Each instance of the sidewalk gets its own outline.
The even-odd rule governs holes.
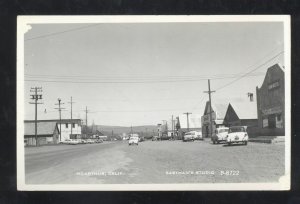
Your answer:
[[[269,144],[276,143],[280,143],[285,142],[285,136],[259,136],[257,137],[249,138],[249,142],[267,143]]]

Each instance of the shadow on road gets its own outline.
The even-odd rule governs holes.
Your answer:
[[[233,147],[237,146],[235,147],[240,146],[247,146],[244,144],[233,144],[229,145],[227,144],[223,144],[223,147]]]

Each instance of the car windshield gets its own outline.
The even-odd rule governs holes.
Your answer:
[[[131,137],[130,140],[137,140],[139,138],[137,137]]]
[[[219,128],[218,133],[222,133],[230,131],[227,129],[220,129]]]
[[[233,127],[229,129],[229,133],[238,132],[245,132],[245,128],[243,127]]]

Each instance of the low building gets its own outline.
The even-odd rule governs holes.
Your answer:
[[[41,121],[37,121],[37,135],[38,145],[57,144],[59,141],[59,131],[58,127],[57,122],[53,121],[46,121],[48,122]],[[26,146],[34,146],[36,145],[35,128],[35,121],[25,121],[24,124],[24,141]]]
[[[61,138],[59,138],[59,141],[64,141],[67,139],[80,139],[81,137],[82,132],[81,131],[81,120],[79,119],[64,119],[60,120],[37,120],[42,123],[53,122],[57,123],[59,131],[61,126]],[[34,120],[28,120],[24,122],[34,122]],[[60,123],[61,121],[61,125]]]
[[[272,136],[285,135],[285,76],[285,72],[283,67],[278,64],[276,64],[268,68],[266,75],[262,84],[260,88],[256,87],[257,105],[258,125],[261,129],[261,135],[268,135]]]
[[[257,107],[256,103],[253,101],[251,102],[229,103],[224,119],[224,125],[228,127],[235,126],[247,126],[248,128],[253,127],[257,127],[257,121],[258,123],[257,114]]]
[[[227,108],[228,108],[228,104],[212,104],[212,109],[211,113],[212,117],[212,120],[210,118],[210,104],[207,100],[203,116],[201,118],[202,127],[202,131],[203,137],[210,137],[212,133],[213,132],[214,132],[216,128],[225,126],[223,123]],[[212,126],[211,125],[211,120],[212,122]]]

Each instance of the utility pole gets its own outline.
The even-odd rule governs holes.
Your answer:
[[[85,122],[86,126],[85,130],[86,129],[86,131],[85,131],[87,136],[88,132],[88,115],[87,117],[88,112],[87,105],[86,108],[85,112],[86,116],[86,120]]]
[[[72,134],[73,123],[72,120],[72,104],[76,102],[73,102],[72,99],[72,95],[71,97],[71,101],[67,103],[71,104],[71,136]]]
[[[60,124],[59,122],[60,128],[59,127],[60,131],[59,129],[60,136],[59,141],[61,141],[61,110],[66,108],[61,108],[61,104],[62,105],[65,103],[61,103],[61,99],[59,97],[58,99],[58,104],[54,104],[59,106],[57,107],[59,108],[54,108],[57,109],[58,109],[59,113],[59,118]]]
[[[211,91],[210,88],[210,79],[208,79],[208,91],[204,91],[204,93],[208,93],[209,95],[210,112],[209,115],[210,113],[210,131],[211,129],[210,134],[211,137],[213,133],[212,130],[213,132],[212,123],[213,125],[212,116],[212,106],[211,93],[215,92],[216,91]]]
[[[187,113],[183,113],[187,115],[187,132],[189,132],[189,117],[188,116],[193,113],[185,112]]]
[[[38,144],[37,131],[37,104],[44,104],[42,103],[38,103],[38,100],[41,99],[42,99],[42,94],[38,94],[38,92],[42,92],[42,87],[33,87],[35,88],[31,88],[30,92],[34,92],[34,94],[32,95],[30,95],[34,101],[35,102],[28,102],[31,104],[35,104],[35,136],[36,146],[40,145]]]
[[[176,119],[175,121],[172,114],[172,130],[173,138],[171,139],[175,139],[175,123]]]
[[[174,127],[173,123],[174,125],[173,116],[172,114],[172,120],[171,118],[172,122],[171,120],[172,124],[172,138],[171,138],[173,141],[174,133]]]

